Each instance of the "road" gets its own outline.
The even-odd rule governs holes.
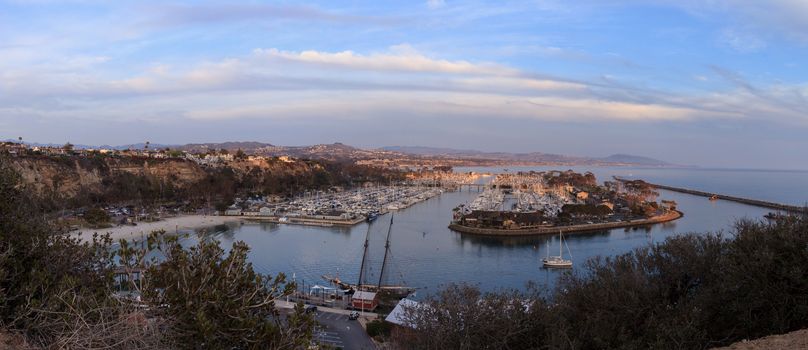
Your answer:
[[[336,348],[341,348],[347,350],[374,350],[377,348],[357,320],[348,320],[348,315],[320,311],[317,314],[316,320],[321,324],[315,332],[315,340],[325,345],[330,345]]]
[[[351,311],[318,306],[316,319],[320,324],[315,331],[314,340],[324,345],[329,345],[335,348],[341,348],[347,350],[375,350],[376,346],[357,320],[349,320],[348,315]],[[284,314],[291,312],[294,304],[286,301],[279,300],[275,302],[277,306]],[[372,313],[364,312],[362,316],[370,318],[374,318],[378,315]]]

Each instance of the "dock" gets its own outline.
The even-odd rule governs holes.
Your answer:
[[[286,221],[281,221],[279,217],[261,217],[251,216],[249,217],[241,217],[249,221],[262,222],[267,222],[299,225],[316,226],[328,227],[333,226],[352,226],[364,222],[366,219],[363,215],[354,219],[339,220],[331,219],[306,218],[298,217],[288,217]]]
[[[808,207],[804,206],[787,205],[779,203],[739,197],[708,192],[658,184],[649,183],[647,184],[655,188],[682,193],[709,198],[713,198],[730,201],[760,207],[796,213],[808,214]],[[613,177],[618,181],[624,182],[630,180],[618,177]]]

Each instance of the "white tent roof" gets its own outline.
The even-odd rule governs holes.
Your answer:
[[[329,287],[325,286],[317,285],[313,285],[315,286],[310,287],[310,289],[315,290],[321,290],[319,289],[328,290],[336,290],[336,288]]]
[[[385,319],[387,321],[404,327],[415,328],[409,324],[404,318],[405,315],[404,308],[408,308],[411,309],[419,306],[421,304],[416,301],[406,298],[402,299]]]

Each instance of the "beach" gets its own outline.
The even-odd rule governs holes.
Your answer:
[[[167,232],[174,232],[181,230],[195,229],[224,224],[228,222],[240,221],[240,217],[226,216],[185,215],[168,218],[154,222],[138,222],[136,226],[126,225],[116,226],[108,228],[98,229],[85,228],[75,232],[83,239],[87,240],[91,239],[94,233],[104,234],[109,233],[113,240],[126,239],[126,240],[139,239],[146,236],[153,231],[163,230]]]

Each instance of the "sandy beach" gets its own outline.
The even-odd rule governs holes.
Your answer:
[[[112,239],[116,241],[120,239],[138,239],[146,236],[153,231],[164,230],[167,232],[174,232],[178,230],[182,230],[202,228],[240,220],[240,217],[224,216],[185,215],[169,218],[155,222],[140,222],[135,226],[125,225],[102,229],[96,229],[84,228],[75,233],[80,234],[83,239],[90,239],[94,233],[104,234],[109,233]]]

